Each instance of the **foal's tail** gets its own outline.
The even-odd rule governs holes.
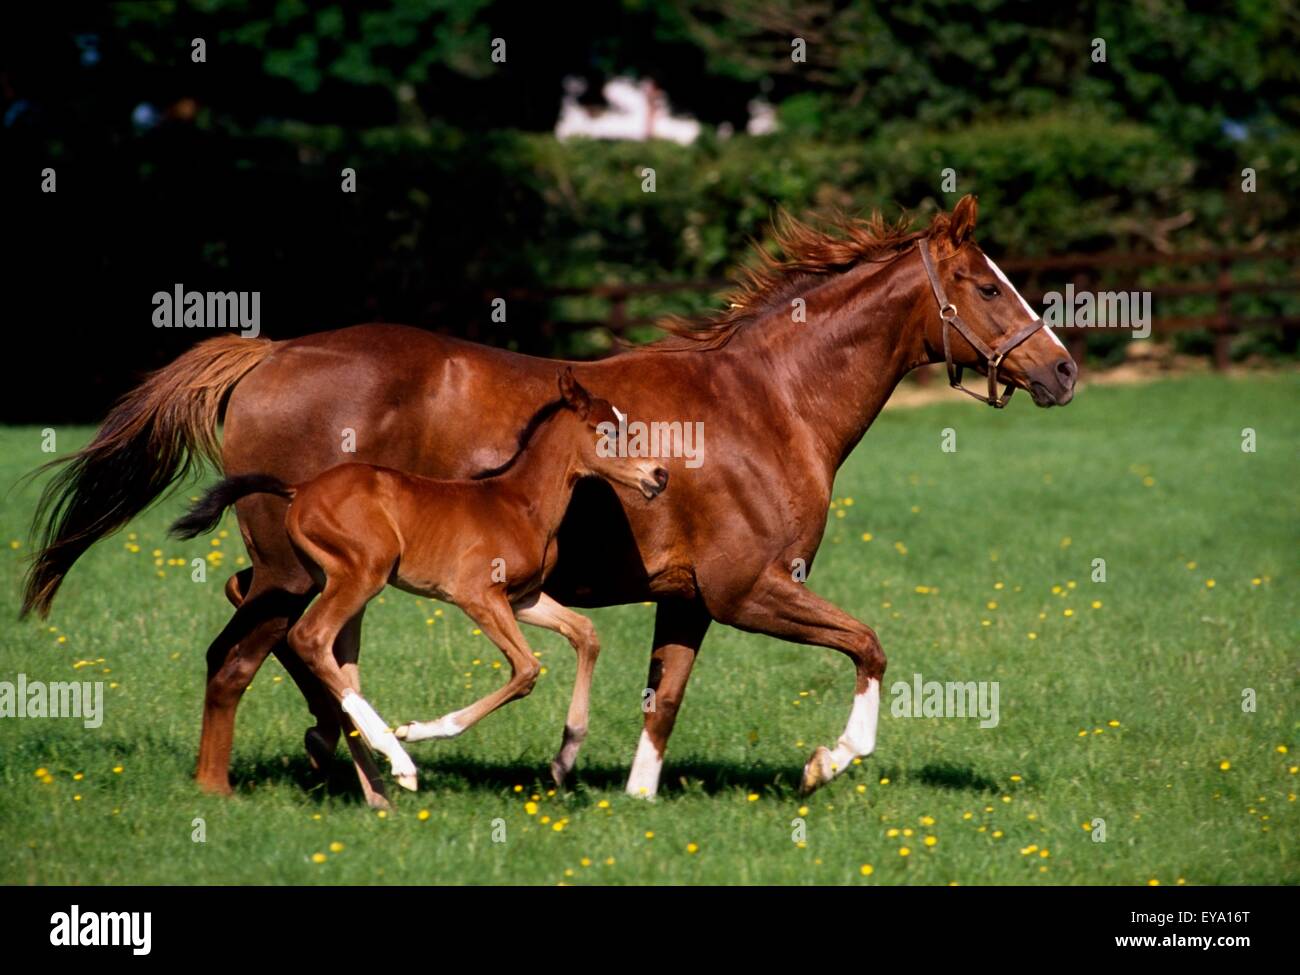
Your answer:
[[[34,532],[39,549],[26,577],[22,616],[33,610],[45,616],[60,585],[75,561],[95,542],[121,528],[182,478],[201,456],[220,468],[216,431],[226,397],[237,382],[271,353],[274,343],[265,339],[246,339],[231,335],[202,342],[147,378],[115,405],[93,441],[77,452],[43,467],[65,465],[44,489],[34,520]]]
[[[248,474],[227,477],[206,492],[201,499],[193,504],[186,515],[177,520],[169,530],[172,536],[183,539],[189,539],[214,529],[226,508],[248,495],[258,493],[272,494],[291,500],[296,493],[295,489],[276,477],[264,474]]]

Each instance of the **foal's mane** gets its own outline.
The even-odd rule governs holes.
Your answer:
[[[529,442],[540,426],[566,405],[563,398],[558,398],[541,406],[532,416],[518,435],[516,451],[508,460],[496,467],[472,474],[470,479],[479,480],[495,477],[509,470],[519,459],[527,447]]]
[[[724,297],[729,307],[701,321],[671,315],[656,324],[670,336],[639,348],[650,351],[677,351],[685,349],[718,348],[726,344],[738,330],[773,307],[797,295],[810,278],[823,277],[843,272],[865,261],[889,261],[915,240],[941,232],[947,226],[948,214],[938,213],[926,230],[912,231],[912,220],[905,214],[891,223],[877,210],[861,218],[837,212],[816,223],[802,221],[781,209],[771,223],[771,239],[783,256],[777,257],[756,241],[750,241],[759,258],[756,263],[739,267],[734,274],[736,287]]]

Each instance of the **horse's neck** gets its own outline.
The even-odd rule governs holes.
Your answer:
[[[568,505],[576,480],[573,470],[575,424],[567,416],[557,415],[547,419],[534,431],[522,453],[507,470],[493,479],[497,486],[524,500],[533,523],[552,531],[558,526]]]
[[[919,286],[924,283],[904,254],[884,267],[863,265],[820,282],[812,282],[804,294],[806,322],[794,322],[788,305],[741,329],[732,342],[738,365],[753,359],[761,381],[771,385],[773,399],[785,399],[797,423],[804,423],[819,443],[832,475],[865,433],[905,374],[931,358],[921,331],[924,319],[917,314]]]

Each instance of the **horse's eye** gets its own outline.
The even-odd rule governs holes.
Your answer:
[[[979,290],[982,296],[986,299],[993,299],[1001,294],[1000,290],[997,285],[991,284],[979,285]]]

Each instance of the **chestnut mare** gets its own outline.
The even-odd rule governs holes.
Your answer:
[[[832,750],[818,747],[804,769],[802,787],[813,789],[874,748],[884,654],[873,630],[795,580],[794,559],[810,566],[822,539],[835,474],[906,373],[919,365],[946,360],[955,384],[969,367],[1029,391],[1038,406],[1064,405],[1072,398],[1077,368],[1065,349],[972,240],[978,205],[969,195],[918,233],[879,220],[847,221],[830,234],[789,219],[777,234],[785,255],[751,270],[727,312],[704,324],[666,323],[674,334],[662,342],[573,367],[578,377],[642,421],[704,421],[708,439],[700,467],[663,456],[674,487],[652,505],[637,491],[584,483],[559,533],[559,559],[544,589],[565,605],[592,606],[657,601],[648,687],[654,691],[627,787],[633,795],[654,796],[665,751],[698,650],[711,622],[843,652],[856,666],[855,694],[846,730]],[[550,398],[557,363],[398,326],[366,325],[280,342],[225,337],[204,342],[153,375],[115,407],[97,437],[47,486],[37,517],[44,541],[28,576],[24,608],[46,612],[60,583],[80,552],[145,508],[204,454],[230,474],[265,472],[290,482],[305,480],[344,460],[356,460],[446,479],[497,467],[514,453],[516,431]],[[236,509],[252,564],[226,586],[236,614],[211,646],[196,780],[205,789],[226,792],[236,705],[267,653],[275,652],[306,694],[316,720],[306,739],[314,762],[332,755],[344,717],[284,639],[315,589],[284,534],[284,500],[263,495],[243,499]],[[366,750],[347,735],[368,802],[383,805],[382,782]],[[355,669],[361,632],[360,614],[341,631],[333,649],[341,666]],[[343,430],[355,430],[355,455],[340,454]],[[796,297],[806,302],[806,324],[791,318]],[[218,452],[215,429],[224,405],[224,440]],[[996,406],[1005,399],[974,394]]]
[[[288,632],[289,645],[333,695],[370,748],[386,756],[400,785],[414,792],[418,772],[397,739],[454,738],[497,708],[531,693],[541,669],[515,619],[560,633],[573,645],[580,661],[564,739],[551,773],[560,784],[571,769],[586,730],[590,682],[600,647],[591,622],[542,593],[541,587],[556,558],[555,538],[577,482],[592,475],[638,490],[651,500],[666,488],[669,475],[653,460],[603,451],[603,425],[617,429],[619,416],[607,401],[590,396],[567,369],[559,374],[560,399],[543,406],[522,431],[519,452],[500,473],[469,480],[438,480],[367,464],[339,464],[305,483],[291,486],[266,474],[232,475],[210,489],[170,531],[187,539],[214,529],[228,506],[253,493],[271,494],[289,500],[285,529],[321,594]],[[463,610],[505,655],[512,669],[508,684],[467,707],[432,722],[411,722],[393,733],[352,681],[338,666],[331,649],[340,630],[389,584],[418,595],[449,601]]]

